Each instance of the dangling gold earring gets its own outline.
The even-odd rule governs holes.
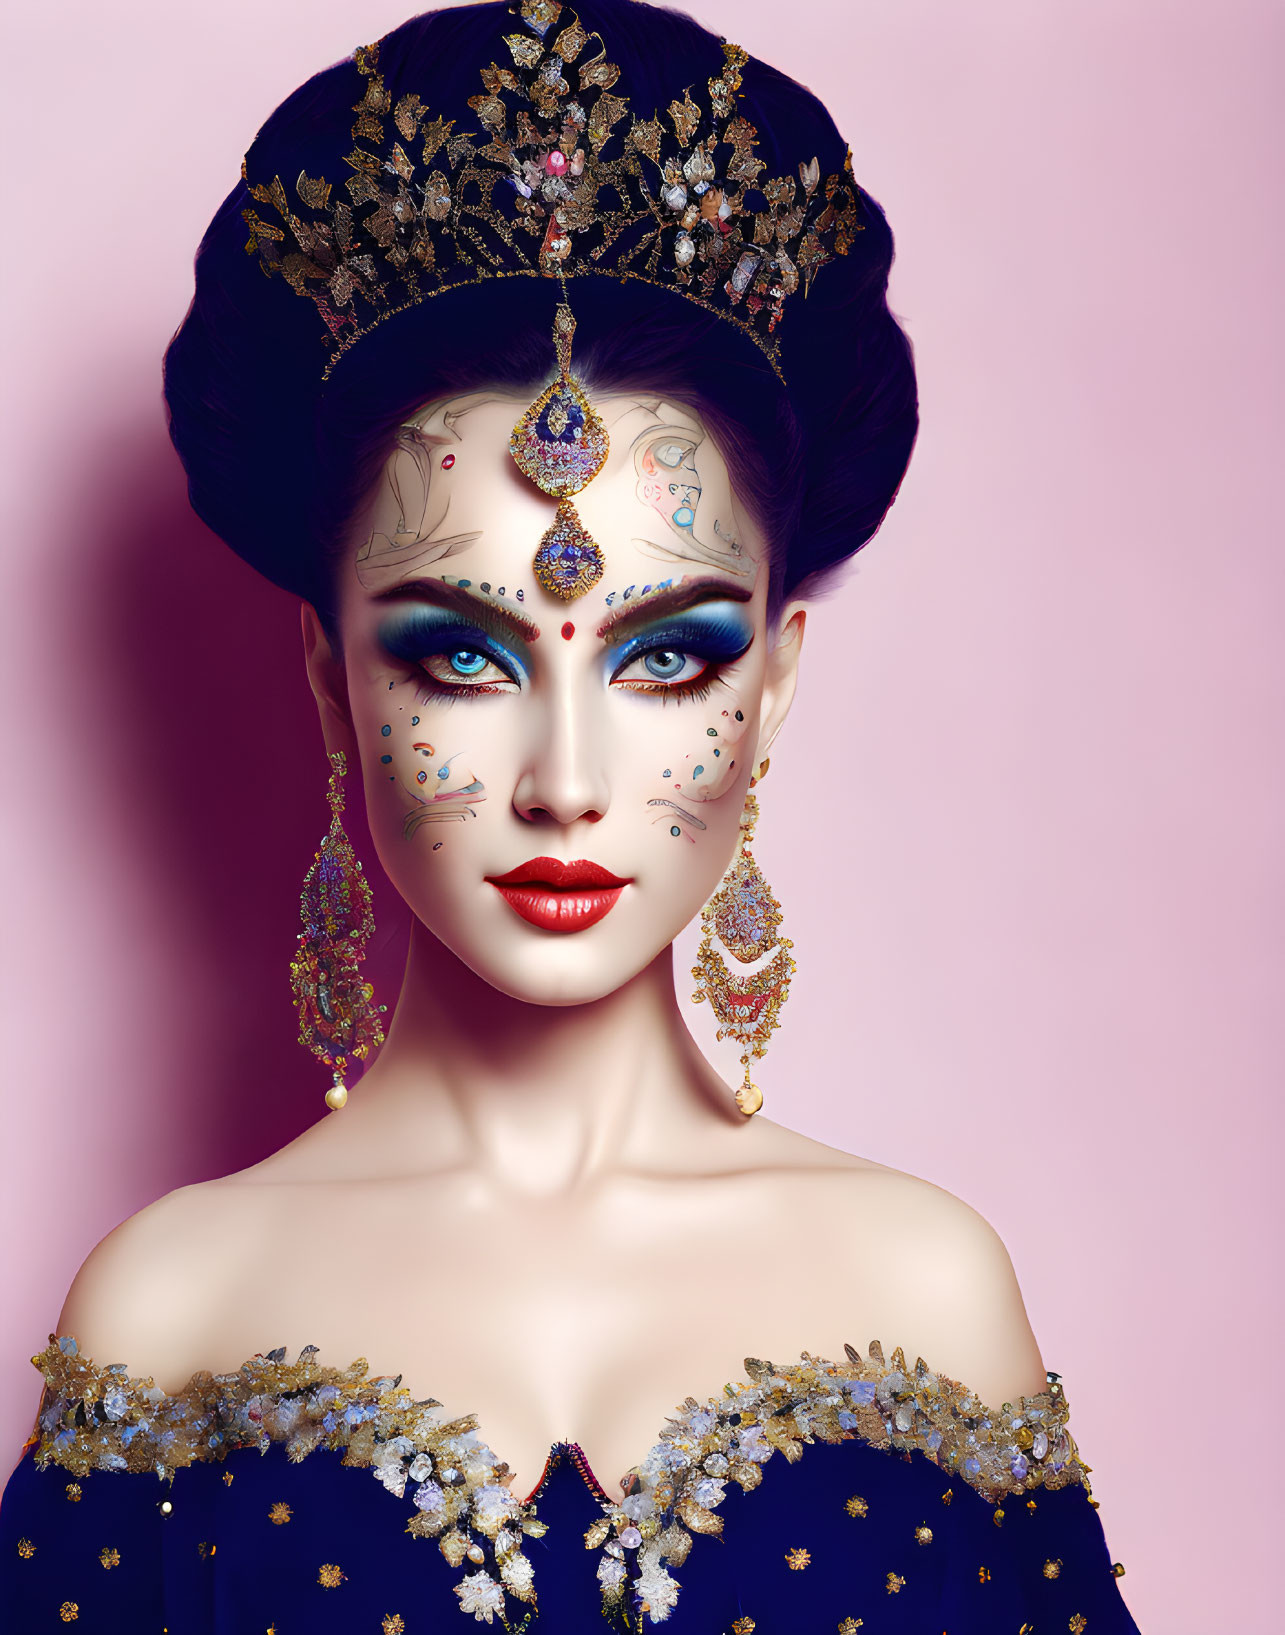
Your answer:
[[[696,1003],[709,999],[718,1022],[717,1039],[732,1036],[743,1045],[744,1082],[734,1095],[738,1106],[746,1117],[756,1113],[764,1098],[751,1079],[750,1061],[765,1054],[768,1038],[775,1029],[796,966],[789,952],[793,942],[777,934],[782,921],[781,908],[749,849],[758,815],[757,797],[747,792],[736,854],[719,887],[702,911],[703,936],[692,973],[699,985],[692,997]],[[772,960],[747,976],[734,976],[713,943],[715,935],[739,963],[748,964],[775,949]],[[750,782],[751,790],[764,778],[770,764],[766,758]]]
[[[300,1025],[299,1041],[332,1069],[333,1082],[325,1097],[328,1108],[339,1111],[349,1095],[344,1080],[351,1059],[362,1060],[386,1039],[379,1019],[387,1007],[374,1005],[374,988],[361,977],[359,968],[374,927],[371,889],[342,824],[344,794],[341,784],[348,768],[343,751],[330,752],[331,769],[327,798],[332,814],[331,824],[304,879],[301,900],[302,929],[290,970]]]

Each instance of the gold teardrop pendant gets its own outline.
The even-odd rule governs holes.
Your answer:
[[[609,452],[609,437],[606,426],[579,385],[570,376],[571,347],[577,323],[565,299],[557,307],[554,325],[554,341],[559,377],[535,399],[512,429],[509,452],[524,474],[545,492],[560,499],[581,491],[603,467]]]
[[[523,473],[546,493],[560,499],[578,492],[604,467],[610,446],[606,427],[581,388],[565,374],[548,386],[523,414],[511,432],[510,453]]]
[[[533,571],[538,582],[546,591],[564,600],[572,600],[587,592],[601,579],[604,569],[604,558],[601,549],[584,528],[573,503],[564,498],[558,505],[554,521],[542,538],[533,560]]]

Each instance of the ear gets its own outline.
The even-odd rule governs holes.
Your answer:
[[[334,653],[319,616],[311,604],[304,602],[301,606],[301,625],[308,678],[316,702],[327,754],[340,749],[347,755],[349,766],[357,766],[356,739],[349,707],[346,672],[343,660]]]
[[[763,687],[759,735],[755,761],[755,768],[769,755],[772,744],[783,725],[794,696],[807,615],[806,605],[799,600],[787,604],[781,611],[776,639],[768,654]]]

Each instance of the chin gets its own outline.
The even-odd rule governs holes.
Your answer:
[[[590,931],[567,935],[543,935],[523,929],[489,939],[483,947],[476,938],[456,940],[434,933],[454,955],[489,986],[519,1002],[536,1005],[569,1007],[593,1003],[610,995],[638,976],[657,958],[667,953],[670,945],[622,948],[618,937],[593,937]]]

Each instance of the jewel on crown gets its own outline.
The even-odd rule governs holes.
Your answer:
[[[766,176],[754,126],[737,111],[746,52],[724,42],[722,66],[698,92],[690,83],[648,119],[634,117],[604,42],[557,0],[511,0],[516,27],[501,40],[512,66],[494,61],[480,69],[483,91],[467,101],[482,130],[464,131],[409,91],[394,101],[379,66],[379,44],[358,49],[352,62],[362,81],[344,178],[337,182],[299,172],[291,190],[280,178],[245,184],[254,203],[272,208],[276,221],[246,207],[247,250],[317,306],[332,346],[325,375],[355,342],[388,317],[448,288],[500,276],[615,276],[673,288],[744,330],[781,374],[778,328],[787,300],[835,256],[845,255],[862,225],[850,154],[827,176],[815,155],[784,176]]]

